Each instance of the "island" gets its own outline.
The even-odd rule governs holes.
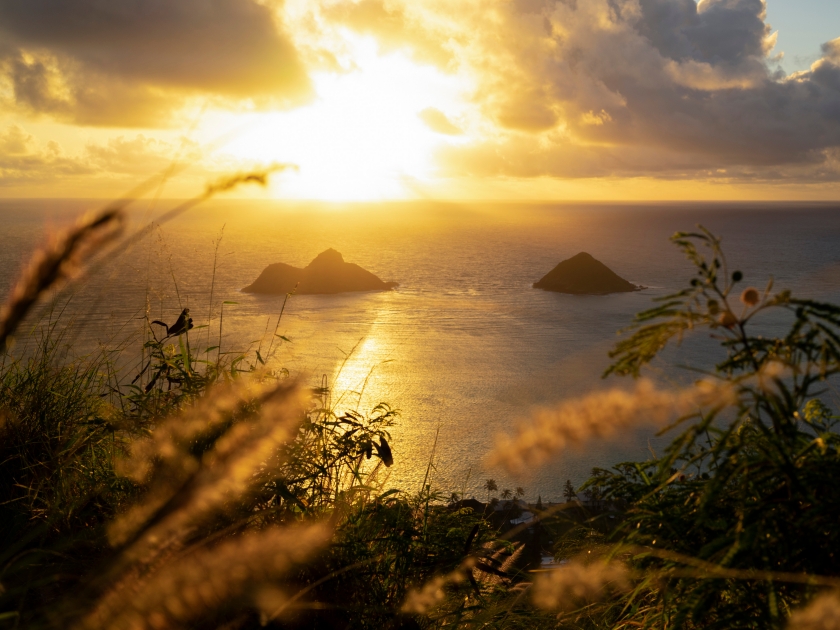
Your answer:
[[[549,291],[573,294],[589,294],[602,295],[612,293],[638,291],[645,287],[633,284],[619,276],[605,265],[587,253],[583,252],[561,262],[541,279],[533,284],[533,287]]]
[[[265,268],[253,283],[242,289],[245,293],[268,294],[284,294],[294,292],[298,294],[333,294],[349,292],[390,290],[397,286],[397,282],[384,282],[372,273],[355,264],[345,262],[342,255],[334,249],[328,249],[320,254],[306,267],[302,269],[283,263],[272,264]]]

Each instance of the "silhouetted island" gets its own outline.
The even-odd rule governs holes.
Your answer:
[[[645,287],[635,285],[620,277],[605,265],[587,253],[583,252],[561,262],[540,280],[532,285],[533,287],[545,290],[573,294],[602,294],[637,291]]]
[[[252,284],[241,290],[247,293],[274,294],[289,294],[297,285],[296,294],[331,294],[347,292],[390,290],[399,284],[395,282],[384,282],[372,273],[355,264],[345,262],[341,254],[332,248],[320,253],[307,267],[302,269],[283,263],[269,264]]]

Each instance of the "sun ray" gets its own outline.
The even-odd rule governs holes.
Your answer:
[[[354,44],[352,69],[342,73],[324,72],[312,74],[317,97],[311,105],[293,111],[252,115],[257,118],[249,131],[233,141],[224,151],[240,159],[297,163],[299,170],[286,173],[276,181],[276,194],[286,197],[332,200],[371,200],[411,196],[412,187],[405,182],[425,182],[434,172],[433,152],[441,145],[464,142],[462,137],[433,130],[422,114],[430,109],[457,115],[465,109],[458,96],[464,89],[463,82],[430,66],[418,65],[400,52],[381,55],[372,39],[349,37]]]

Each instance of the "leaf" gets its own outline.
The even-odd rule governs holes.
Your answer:
[[[386,467],[390,467],[394,462],[391,449],[388,443],[384,437],[381,437],[379,445],[373,444],[376,448],[377,454],[385,465]]]
[[[303,511],[307,511],[307,507],[288,487],[284,482],[278,480],[276,483],[278,494],[287,500],[292,502],[296,505]]]
[[[476,523],[469,534],[465,543],[464,550],[464,554],[469,553],[471,547],[480,529],[480,524]]]

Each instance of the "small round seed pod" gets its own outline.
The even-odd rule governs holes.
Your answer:
[[[729,311],[725,311],[719,316],[718,321],[720,325],[728,329],[732,329],[738,322],[738,320],[733,313]]]
[[[759,303],[760,299],[760,295],[757,289],[750,287],[745,289],[742,293],[740,298],[743,303],[748,307],[752,307]]]

